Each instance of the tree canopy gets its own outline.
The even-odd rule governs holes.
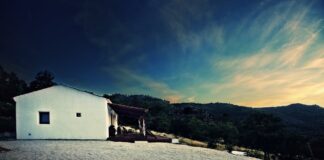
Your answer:
[[[26,82],[18,77],[15,73],[5,71],[0,65],[0,132],[5,131],[15,131],[15,103],[13,99],[13,97],[29,92],[37,90],[51,86],[55,84],[55,82],[53,82],[54,78],[53,74],[48,71],[42,71],[36,74],[35,80],[32,81],[29,86],[28,86]]]
[[[57,83],[53,82],[54,78],[53,74],[50,72],[46,70],[43,71],[39,72],[38,72],[35,77],[35,81],[34,79],[31,83],[30,81],[29,90],[29,91],[33,91],[38,90],[52,86],[56,84]]]

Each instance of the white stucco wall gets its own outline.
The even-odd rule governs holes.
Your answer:
[[[109,125],[114,125],[116,129],[118,126],[118,116],[116,112],[109,107],[108,106],[109,118]]]
[[[16,119],[17,139],[106,139],[108,136],[108,128],[110,124],[110,119],[107,106],[107,99],[84,92],[63,86],[54,86],[52,87],[37,91],[24,95],[19,96],[14,98],[16,102]],[[39,111],[46,111],[50,112],[50,124],[39,124]],[[81,113],[81,117],[76,116],[77,111]]]

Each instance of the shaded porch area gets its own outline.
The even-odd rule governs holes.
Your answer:
[[[171,143],[172,141],[172,139],[160,136],[152,135],[148,135],[144,136],[140,134],[131,133],[129,134],[116,135],[115,137],[111,137],[107,139],[112,141],[119,142],[127,142],[134,143],[135,141],[139,141],[156,142],[162,142]]]
[[[115,132],[113,131],[109,131],[112,133],[118,133],[116,134],[110,134],[110,136],[107,140],[122,142],[133,142],[137,141],[158,142],[170,142],[173,140],[172,139],[152,134],[148,129],[147,131],[145,119],[148,112],[148,109],[118,104],[110,103],[111,104],[107,104],[119,115],[118,121],[119,120],[123,117],[127,117],[134,120],[138,122],[138,125],[139,133],[133,132],[129,132],[125,127],[119,126],[117,128]]]

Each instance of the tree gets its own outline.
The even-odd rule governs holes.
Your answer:
[[[257,112],[252,114],[248,117],[246,119],[241,127],[241,144],[245,146],[257,149],[264,151],[265,157],[263,158],[268,159],[269,159],[269,153],[277,153],[279,149],[278,147],[278,143],[280,143],[281,136],[282,134],[283,126],[280,119],[270,114],[260,113],[262,112]]]
[[[0,101],[9,103],[14,104],[13,97],[24,93],[26,92],[27,85],[24,80],[19,79],[15,73],[11,72],[12,73],[6,72],[0,65]]]
[[[280,146],[280,153],[279,157],[280,159],[291,160],[297,160],[306,159],[307,157],[311,157],[310,153],[309,152],[309,148],[308,150],[307,145],[308,140],[307,138],[301,135],[299,135],[295,133],[289,132],[285,132],[281,138],[281,142],[277,145]]]
[[[29,87],[29,91],[33,91],[38,90],[52,86],[56,84],[54,81],[53,83],[54,77],[51,72],[50,72],[46,70],[43,71],[40,72],[39,71],[35,77],[35,80],[30,83]]]
[[[309,147],[310,147],[314,155],[314,157],[315,157],[319,159],[324,159],[324,135],[320,135],[310,141]]]
[[[21,94],[25,93],[27,88],[27,84],[23,80],[19,79],[15,73],[5,71],[0,65],[0,132],[10,131],[11,132],[15,131],[15,104],[13,98],[14,97]]]
[[[224,143],[229,152],[231,152],[233,145],[237,144],[238,138],[239,133],[238,130],[234,124],[230,122],[222,122],[221,121],[214,123],[214,122],[209,124],[208,128],[208,132],[209,142],[208,142],[210,146],[214,146],[216,142],[222,142],[219,140],[223,140]]]

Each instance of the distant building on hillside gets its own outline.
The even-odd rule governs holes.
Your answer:
[[[99,139],[106,140],[109,136],[108,128],[112,125],[117,128],[118,124],[118,114],[114,111],[119,108],[115,105],[113,106],[115,110],[108,106],[112,104],[109,99],[87,92],[61,85],[56,85],[51,87],[14,97],[16,104],[16,127],[17,139]],[[122,111],[126,110],[122,107]]]

